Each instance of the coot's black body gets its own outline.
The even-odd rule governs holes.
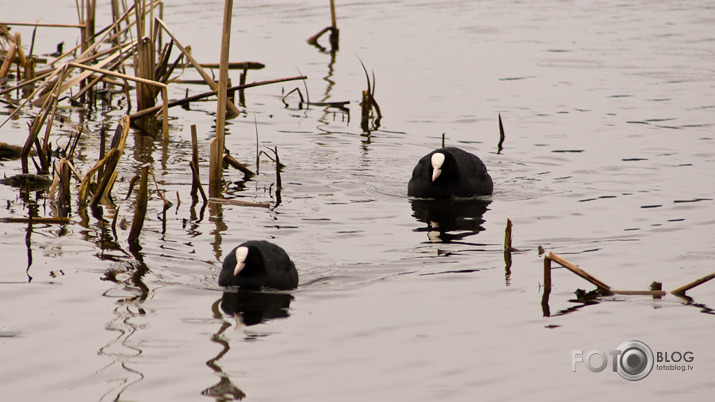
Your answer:
[[[265,287],[282,290],[287,290],[296,288],[298,284],[298,274],[294,264],[282,248],[272,243],[265,241],[247,241],[232,250],[224,260],[218,281],[219,286],[236,286],[247,289],[254,289]]]
[[[475,155],[455,147],[445,147],[434,151],[420,159],[413,171],[412,177],[408,184],[408,196],[426,198],[471,197],[477,195],[491,195],[493,190],[493,182],[483,162]]]

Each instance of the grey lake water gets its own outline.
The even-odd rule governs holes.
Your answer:
[[[116,206],[89,211],[73,199],[70,225],[0,223],[0,400],[192,401],[241,399],[262,401],[371,400],[711,400],[715,387],[715,283],[708,282],[687,292],[688,298],[614,295],[578,301],[576,289],[593,290],[594,286],[554,263],[551,293],[544,299],[543,258],[537,247],[560,254],[616,289],[645,290],[656,280],[667,292],[715,271],[715,3],[708,1],[337,1],[339,50],[332,54],[305,41],[330,23],[329,1],[234,1],[230,61],[259,61],[267,67],[248,73],[248,82],[303,75],[309,79],[247,89],[241,115],[227,122],[226,149],[260,174],[246,181],[238,170],[224,169],[225,197],[270,204],[270,208],[190,203],[191,124],[197,125],[201,171],[207,183],[209,146],[214,134],[215,98],[170,110],[170,141],[132,129],[113,192]],[[406,185],[416,160],[442,144],[479,154],[496,183],[493,196],[434,207],[407,197]],[[223,257],[247,239],[267,239],[285,248],[300,273],[300,286],[292,292],[264,292],[245,300],[216,286]],[[165,1],[164,21],[200,62],[219,62],[223,1]],[[64,147],[77,124],[84,126],[74,165],[84,175],[97,161],[102,129],[111,133],[128,108],[120,93],[93,110],[63,104],[50,141]],[[152,193],[138,251],[127,243],[135,196],[125,200],[130,180],[146,162],[152,165],[159,187],[173,204],[164,214],[157,193]],[[74,1],[0,1],[1,20],[77,23]],[[646,343],[654,354],[652,372],[640,381],[629,381],[613,371],[610,352],[631,339]],[[49,195],[0,185],[0,218],[54,215]],[[52,53],[60,40],[71,48],[80,34],[69,28],[39,28],[33,52]],[[384,117],[362,129],[359,102],[367,81],[360,61],[375,80],[375,96]],[[0,128],[0,141],[22,146],[37,108],[28,108]],[[605,353],[607,366],[599,373],[577,359],[595,350]],[[169,86],[171,99],[206,91],[205,86],[176,83]],[[256,132],[260,151],[280,155],[282,189],[278,192],[275,164],[264,155],[256,167]],[[345,108],[300,104],[297,93],[281,97],[296,87],[313,102],[349,102]],[[507,218],[513,222],[513,246],[521,251],[505,256],[503,246]],[[97,27],[105,27],[112,17],[108,2],[98,2]],[[19,160],[0,160],[0,177],[20,173]],[[28,48],[33,29],[15,26]],[[587,362],[598,370],[603,359],[597,353]],[[505,138],[500,147],[498,116],[503,120]],[[199,79],[194,70],[185,70],[181,79]],[[2,102],[3,122],[13,109]],[[329,49],[327,36],[318,42]]]

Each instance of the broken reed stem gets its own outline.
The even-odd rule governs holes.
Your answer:
[[[337,51],[339,47],[339,31],[337,27],[336,17],[335,4],[334,0],[330,0],[331,20],[331,33],[330,37],[331,47],[333,52]]]
[[[667,292],[660,290],[616,290],[610,289],[609,292],[615,295],[643,295],[650,296],[661,297],[667,294]]]
[[[715,272],[710,274],[678,288],[670,292],[670,293],[674,295],[681,296],[685,294],[685,292],[710,280],[715,278]]]
[[[201,184],[200,177],[198,169],[198,166],[194,164],[194,161],[190,161],[189,164],[192,171],[193,180],[196,184],[196,186],[200,192],[202,198],[204,203],[208,202],[207,201],[207,197],[205,193]]]
[[[60,215],[65,216],[68,211],[68,207],[70,206],[70,175],[71,171],[69,166],[70,164],[68,160],[64,158],[62,158],[59,163],[58,174],[60,184],[59,187],[59,195],[58,199],[61,210],[65,212]]]
[[[308,78],[305,76],[299,76],[297,77],[293,77],[278,79],[256,82],[243,85],[234,86],[227,89],[228,91],[232,91],[276,83],[297,80],[304,80]],[[168,107],[172,107],[181,105],[205,98],[211,96],[216,95],[218,91],[216,90],[190,96],[182,99],[169,102]],[[139,111],[128,116],[133,120],[136,120],[161,110],[161,106],[154,106],[154,107]]]
[[[559,264],[568,269],[577,275],[590,282],[599,288],[610,291],[611,287],[603,282],[594,277],[571,262],[567,260],[559,255],[552,252],[549,252],[545,258],[546,258]]]
[[[253,176],[256,174],[253,172],[243,164],[234,158],[229,154],[224,154],[223,160],[231,166],[232,166],[248,176]]]
[[[214,81],[195,59],[193,57],[189,51],[183,46],[181,44],[160,18],[156,18],[157,23],[164,29],[187,59],[213,91],[219,91],[218,85]],[[237,115],[240,113],[237,107],[231,102],[227,102],[226,106],[232,115]]]
[[[245,70],[247,69],[258,70],[265,68],[265,64],[258,62],[252,62],[228,62],[228,70]],[[216,68],[220,68],[220,63],[200,63],[199,65],[204,68],[208,68],[211,69]],[[194,67],[189,63],[182,66],[184,67]]]
[[[4,217],[0,218],[0,222],[7,223],[19,223],[42,224],[65,224],[70,223],[70,217]]]
[[[215,139],[211,142],[210,175],[210,195],[216,196],[216,188],[220,179],[224,159],[225,139],[225,124],[227,101],[228,64],[230,45],[230,36],[233,2],[233,0],[225,0],[224,5],[223,25],[221,45],[220,64],[217,110],[216,120]]]
[[[163,113],[162,119],[164,140],[168,140],[168,136],[169,132],[168,127],[168,95],[167,86],[163,83],[131,76],[107,70],[92,67],[72,62],[71,61],[68,65],[112,76],[159,87],[161,90],[163,102],[161,109]]]
[[[37,87],[33,93],[24,99],[21,103],[3,122],[0,126],[1,127],[8,121],[12,119],[21,109],[46,87],[51,84],[51,80],[59,74],[63,69],[63,67],[59,67],[50,73],[42,84]],[[100,33],[104,32],[103,36],[99,39],[85,51],[76,58],[75,61],[81,61],[85,59],[94,52],[99,45],[103,43],[113,28],[130,15],[133,10],[133,6],[111,25],[102,30]],[[61,59],[74,52],[81,45],[77,45],[74,49],[70,50],[53,61],[50,65],[53,65]]]
[[[210,141],[210,158],[209,181],[209,193],[211,197],[219,197],[221,189],[222,165],[222,159],[223,151],[218,148],[219,142],[217,138]]]
[[[200,182],[198,172],[194,172],[194,167],[198,165],[198,143],[196,126],[194,123],[191,127],[192,154],[192,158],[190,164],[191,169],[192,167],[192,183],[191,196],[194,201],[197,197],[198,188],[200,187]]]
[[[147,164],[142,167],[140,183],[136,198],[134,217],[128,239],[128,241],[133,243],[137,242],[142,229],[147,209],[148,193],[148,185],[149,165]]]
[[[508,217],[507,220],[505,231],[504,251],[511,251],[513,250],[512,245],[512,223],[511,221]]]
[[[253,202],[231,199],[217,198],[213,197],[208,200],[213,203],[228,205],[242,206],[253,207],[270,208],[270,204],[262,202]]]
[[[498,115],[498,120],[500,136],[500,139],[498,143],[498,147],[497,154],[500,154],[503,149],[503,145],[505,138],[505,134],[504,130],[500,113]]]
[[[81,183],[79,191],[79,199],[80,203],[85,203],[87,193],[90,180],[93,174],[103,167],[107,161],[112,158],[117,149],[112,148],[102,159],[97,162],[97,164],[86,173],[84,178]]]
[[[282,165],[281,165],[277,149],[277,145],[274,148],[275,159],[276,171],[276,186],[277,190],[278,190],[282,189],[281,170]]]
[[[124,147],[129,130],[129,120],[127,116],[124,116],[118,125],[111,145],[113,152],[108,153],[107,156],[111,155],[112,157],[105,162],[106,168],[101,179],[98,184],[94,194],[90,202],[90,205],[95,206],[99,203],[103,196],[110,193],[116,174],[115,170],[120,158],[123,153]]]
[[[171,202],[166,199],[163,193],[160,189],[154,173],[152,168],[150,171],[153,181],[155,185],[157,195],[161,198],[164,204],[165,209],[169,208],[172,204]]]
[[[44,27],[67,28],[84,28],[84,24],[62,24],[50,23],[28,22],[7,22],[3,21],[1,25],[14,26],[21,26]]]
[[[544,285],[545,289],[549,290],[550,292],[551,286],[551,259],[549,259],[546,255],[544,258]]]

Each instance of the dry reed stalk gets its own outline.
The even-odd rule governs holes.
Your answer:
[[[32,84],[45,78],[52,74],[52,71],[43,73],[34,77],[27,79],[12,87],[9,87],[0,91],[0,95],[4,95],[8,93],[12,92],[16,90]],[[28,59],[31,60],[33,59]]]
[[[41,27],[45,27],[68,28],[84,28],[84,25],[80,24],[65,24],[51,23],[29,22],[7,22],[3,21],[1,25],[14,26],[18,26]]]
[[[9,72],[13,62],[15,61],[16,56],[18,47],[16,43],[12,43],[6,54],[6,56],[0,68],[0,77],[5,77]]]
[[[330,41],[333,52],[337,51],[339,47],[339,31],[337,27],[336,15],[335,4],[334,0],[330,0],[331,20],[331,32]]]
[[[225,0],[224,5],[223,26],[222,30],[219,79],[216,124],[216,137],[218,140],[218,149],[222,156],[225,148],[225,125],[227,101],[228,75],[228,65],[230,54],[230,43],[232,18],[233,0]],[[223,164],[223,158],[214,161]]]
[[[542,298],[541,303],[543,316],[547,317],[550,316],[549,298],[551,290],[551,260],[545,257],[543,264],[543,276],[544,286]]]
[[[198,169],[198,165],[193,162],[192,160],[189,164],[192,172],[192,183],[196,183],[196,188],[199,190],[204,203],[208,202],[207,201],[207,197],[204,191],[201,183]],[[192,194],[192,197],[195,197],[195,194]],[[194,191],[193,188],[192,186],[192,191]]]
[[[200,184],[198,172],[194,173],[194,166],[198,166],[198,143],[196,125],[192,123],[191,128],[192,154],[192,158],[190,163],[190,167],[192,167],[192,186],[191,193],[192,200],[195,200],[197,198],[197,194]]]
[[[557,254],[550,252],[544,257],[559,264],[568,269],[577,275],[590,282],[599,288],[610,291],[611,287],[603,282],[594,277],[587,272],[583,270],[576,265]]]
[[[116,148],[112,148],[102,159],[97,162],[97,164],[86,173],[85,176],[80,185],[79,193],[79,197],[80,203],[84,203],[86,198],[90,180],[93,174],[95,173],[103,167],[109,159],[113,158],[114,153],[118,152]]]
[[[182,45],[161,19],[157,18],[157,22],[171,38],[187,59],[193,66],[213,91],[218,91],[218,85],[214,81],[195,59],[193,57],[189,51]],[[227,102],[226,107],[232,115],[237,115],[241,113],[232,102]]]
[[[512,223],[511,221],[508,217],[507,220],[505,231],[504,251],[505,251],[509,252],[513,250],[512,245]]]
[[[60,207],[60,216],[66,216],[69,212],[70,201],[71,197],[70,188],[70,172],[71,174],[70,164],[68,160],[63,157],[60,161],[58,171],[58,176],[60,181],[58,202]]]
[[[129,242],[138,243],[139,236],[142,229],[147,209],[148,197],[148,183],[149,165],[147,164],[142,167],[140,183],[136,198],[134,216],[128,239]]]
[[[210,158],[209,181],[209,193],[210,197],[220,197],[221,187],[223,151],[219,149],[219,142],[218,138],[215,138],[210,141]]]
[[[224,5],[223,26],[222,33],[219,77],[217,111],[216,120],[215,139],[211,141],[210,174],[210,195],[214,197],[218,196],[219,186],[224,157],[225,141],[225,124],[227,103],[229,102],[227,98],[228,78],[228,63],[230,47],[230,36],[233,2],[232,0],[225,0]]]
[[[161,198],[164,204],[164,208],[165,210],[171,206],[173,204],[164,196],[164,192],[160,190],[159,186],[154,173],[153,169],[150,169],[150,171],[153,181],[155,185],[157,195]]]
[[[0,222],[11,223],[19,223],[42,224],[65,224],[70,223],[70,217],[4,217],[0,218]]]
[[[648,296],[661,297],[667,294],[667,292],[660,290],[619,290],[609,289],[609,293],[616,295],[644,295]]]
[[[277,150],[277,146],[275,146],[273,151],[274,151],[275,158],[276,172],[276,187],[278,190],[282,189],[281,170],[283,166],[280,162],[279,155]]]
[[[228,62],[228,70],[245,70],[249,69],[254,70],[259,70],[265,68],[265,64],[258,62]],[[212,69],[216,68],[220,68],[220,63],[200,63],[199,65],[204,68],[208,68]],[[183,67],[193,67],[193,64],[188,63],[183,65]]]
[[[253,176],[256,174],[250,170],[250,169],[240,162],[234,158],[229,154],[224,154],[223,161],[242,172],[243,173],[248,176]]]
[[[89,204],[95,207],[105,195],[108,196],[111,191],[112,185],[116,176],[115,169],[123,152],[129,130],[130,123],[128,117],[124,116],[118,125],[114,135],[111,148],[117,151],[112,153],[112,157],[107,159],[105,163],[105,168],[101,180],[98,180],[98,184],[94,194]]]
[[[678,288],[670,292],[672,294],[677,296],[681,296],[685,295],[685,292],[689,290],[706,282],[715,278],[715,272],[710,274]]]
[[[324,28],[320,31],[306,40],[311,45],[318,47],[322,51],[326,51],[323,47],[318,44],[318,39],[324,34],[329,31],[330,33],[331,52],[336,52],[339,48],[339,31],[337,27],[336,14],[334,0],[330,0],[331,21],[331,25]]]
[[[499,139],[498,145],[497,154],[500,154],[503,149],[503,145],[505,138],[505,134],[504,130],[500,113],[498,115],[498,120],[500,136],[500,141]]]
[[[92,89],[95,85],[101,81],[108,82],[106,78],[106,74],[99,74],[90,81],[76,94],[71,97],[72,101],[78,102],[84,95],[88,91]],[[130,55],[132,51],[133,47],[128,49],[127,53],[120,51],[120,57],[112,63],[113,64],[106,69],[112,71],[121,67],[124,62]],[[124,87],[128,86],[117,82],[109,82],[110,84],[115,85],[123,85]]]
[[[296,80],[303,80],[308,78],[305,76],[298,76],[296,77],[284,78],[251,83],[243,85],[240,85],[229,88],[228,91],[232,91],[270,84]],[[211,96],[216,95],[218,91],[216,90],[190,96],[179,100],[170,101],[168,105],[169,108],[185,104]],[[138,119],[161,110],[162,106],[156,106],[151,108],[139,111],[128,116],[133,120]]]
[[[97,68],[71,62],[68,65],[116,77],[159,87],[161,90],[163,102],[162,108],[163,116],[163,128],[164,140],[168,140],[169,131],[168,128],[168,94],[167,87],[165,84],[158,82],[130,76],[123,74],[107,70],[104,70]],[[128,118],[130,116],[124,116]]]
[[[61,94],[73,87],[93,74],[93,72],[103,72],[109,70],[102,70],[103,67],[123,57],[121,51],[117,51],[110,56],[98,62],[94,65],[90,66],[76,62],[68,62],[57,69],[62,69],[68,66],[85,69],[89,71],[84,71],[71,79],[61,87],[59,94]],[[40,96],[32,103],[36,106],[42,105],[49,94],[47,91],[43,91]],[[127,47],[132,46],[132,43],[125,45]],[[69,68],[67,72],[69,74]]]
[[[55,109],[61,84],[68,69],[63,66],[58,73],[58,78],[52,91],[50,96],[46,98],[44,103],[40,112],[33,120],[28,137],[21,153],[21,163],[23,173],[28,173],[29,169],[28,162],[28,158],[33,144],[38,144],[37,140],[39,132],[45,121],[50,111],[50,106],[53,106],[53,110]],[[40,171],[48,172],[49,166],[49,157],[45,153],[45,147],[37,145],[36,150],[41,163]]]
[[[543,274],[544,278],[544,286],[545,288],[550,290],[551,286],[551,259],[545,256],[544,259],[544,270]]]
[[[242,206],[253,207],[270,208],[270,204],[262,202],[254,202],[244,201],[232,199],[217,198],[211,197],[213,198],[209,198],[209,202],[218,204],[229,205]]]

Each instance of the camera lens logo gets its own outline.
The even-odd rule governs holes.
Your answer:
[[[622,343],[617,349],[620,353],[618,357],[617,371],[625,380],[635,381],[643,379],[652,371],[654,364],[654,357],[650,348],[643,342],[635,340],[631,340]]]

